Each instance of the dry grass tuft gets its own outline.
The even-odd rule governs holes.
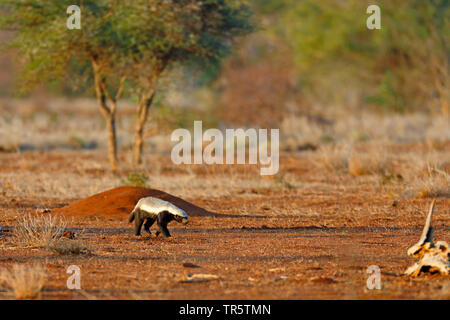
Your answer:
[[[361,156],[354,155],[349,158],[348,163],[348,170],[351,175],[356,176],[368,175],[369,174],[373,171],[373,164],[370,158]]]
[[[11,271],[4,269],[0,272],[0,281],[16,299],[35,299],[40,297],[40,293],[44,285],[46,277],[46,273],[44,269],[41,265],[36,265],[30,266],[15,264]]]
[[[355,153],[349,157],[348,162],[348,170],[351,175],[355,176],[372,175],[376,175],[378,174],[382,176],[393,175],[395,171],[392,164],[392,159],[389,159],[385,150],[379,148],[375,148],[365,153]]]
[[[18,217],[14,231],[10,241],[17,246],[26,247],[33,247],[48,248],[54,245],[54,243],[60,239],[66,227],[66,222],[61,218],[50,215],[33,215],[27,214]]]
[[[348,160],[350,153],[350,147],[343,145],[345,146],[322,146],[318,151],[318,156],[315,160],[315,165],[319,168],[325,170],[330,173],[342,173],[348,171]]]
[[[366,150],[358,152],[357,147],[349,145],[337,145],[335,146],[328,146],[320,148],[315,159],[315,165],[319,168],[331,174],[339,175],[340,174],[349,174],[355,177],[369,175],[392,176],[396,176],[397,173],[394,167],[394,161],[389,153],[380,146],[372,146]]]
[[[421,198],[437,198],[441,197],[446,198],[450,198],[450,191],[449,187],[450,183],[450,174],[445,169],[445,163],[441,159],[446,155],[439,153],[430,153],[419,158],[412,155],[408,158],[408,164],[405,169],[404,175],[406,176],[407,190],[410,195]]]
[[[415,196],[422,198],[436,198],[441,197],[446,198],[450,198],[450,187],[449,189],[450,181],[450,175],[445,172],[438,170],[434,168],[429,171],[428,175],[421,179],[417,181],[415,188],[417,191]]]
[[[72,254],[82,254],[87,253],[91,251],[84,243],[84,242],[77,240],[68,240],[64,241],[60,241],[49,247],[49,249],[61,255]]]

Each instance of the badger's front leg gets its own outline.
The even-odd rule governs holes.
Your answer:
[[[135,234],[136,236],[140,236],[141,234],[141,228],[144,221],[143,217],[141,216],[140,212],[136,212],[135,215]]]
[[[161,233],[166,237],[171,237],[169,230],[168,231],[167,225],[162,225],[158,223],[160,222],[157,222],[158,229],[155,234],[157,236]]]
[[[155,218],[147,218],[147,219],[144,225],[144,229],[150,234],[151,234],[150,227],[154,224],[155,220]]]
[[[158,215],[157,220],[158,231],[156,232],[156,236],[158,236],[160,232],[161,233],[166,237],[171,237],[170,233],[167,227],[167,224],[172,220],[172,216],[170,213],[166,212],[163,212]]]

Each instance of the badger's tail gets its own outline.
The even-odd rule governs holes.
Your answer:
[[[129,214],[129,223],[133,222],[135,218],[135,214],[136,208],[132,209],[134,210]]]

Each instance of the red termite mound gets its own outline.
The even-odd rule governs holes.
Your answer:
[[[130,187],[124,186],[105,191],[94,195],[87,198],[76,201],[69,205],[58,209],[54,209],[55,213],[67,216],[77,216],[116,217],[126,217],[133,209],[139,199],[150,196],[162,199],[172,203],[186,211],[189,216],[215,216],[216,214],[199,207],[182,199],[158,190],[139,187]]]

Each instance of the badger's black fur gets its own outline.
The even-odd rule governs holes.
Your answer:
[[[135,222],[135,235],[140,236],[143,223],[146,231],[151,235],[150,227],[156,222],[157,226],[156,237],[161,233],[166,237],[171,237],[170,233],[166,225],[173,220],[185,224],[189,221],[185,211],[166,201],[151,197],[147,197],[139,200],[133,211],[129,214],[129,222]]]

